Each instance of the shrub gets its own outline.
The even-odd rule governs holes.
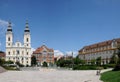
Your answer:
[[[19,67],[24,67],[23,63],[22,65],[18,60],[16,63]]]
[[[5,64],[14,64],[14,62],[10,60],[8,61],[6,61]]]
[[[94,65],[74,65],[73,70],[96,70],[96,67],[98,66]]]
[[[5,60],[0,58],[0,65],[3,66],[1,65],[5,64]]]
[[[116,64],[107,64],[107,67],[112,68],[114,68]]]
[[[114,71],[120,71],[120,64],[117,64],[113,70]]]
[[[106,69],[108,68],[108,65],[102,65],[103,68]]]
[[[47,62],[43,62],[43,67],[48,67],[48,66]]]

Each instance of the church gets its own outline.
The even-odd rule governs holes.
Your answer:
[[[15,64],[15,62],[19,62],[19,63],[24,65],[25,66],[30,66],[31,64],[31,52],[32,54],[31,49],[31,37],[28,23],[26,20],[25,30],[24,31],[23,42],[18,41],[14,42],[13,32],[11,24],[11,22],[8,23],[8,26],[6,34],[6,61],[9,61],[10,60],[14,62]]]

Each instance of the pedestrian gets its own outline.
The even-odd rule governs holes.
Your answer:
[[[97,69],[96,75],[99,75],[99,71]]]

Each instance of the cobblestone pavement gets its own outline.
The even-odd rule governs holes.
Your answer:
[[[103,82],[98,79],[101,77],[96,75],[96,70],[79,71],[75,71],[67,70],[68,71],[60,70],[50,70],[44,69],[46,70],[42,69],[44,70],[34,71],[8,71],[0,74],[0,82]]]

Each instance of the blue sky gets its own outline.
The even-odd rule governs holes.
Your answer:
[[[25,28],[25,24],[26,20],[28,20],[31,32],[32,43],[32,47],[36,49],[38,47],[45,43],[48,47],[53,48],[56,50],[59,50],[65,53],[66,52],[73,51],[77,51],[83,47],[84,46],[103,41],[115,38],[119,38],[120,36],[120,0],[0,0],[0,20],[4,23],[0,23],[0,44],[1,42],[0,49],[4,51],[5,51],[5,34],[3,30],[3,28],[5,29],[6,22],[6,21],[10,20],[13,24],[13,29],[15,41],[18,39],[18,40],[22,41],[24,28]],[[5,25],[1,25],[4,24],[5,24]]]

